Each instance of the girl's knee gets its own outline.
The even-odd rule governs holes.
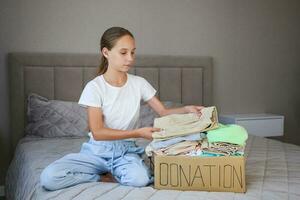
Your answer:
[[[146,174],[142,175],[136,176],[134,180],[133,180],[131,185],[137,187],[143,187],[148,185],[150,181],[150,179],[148,175]]]
[[[76,185],[81,183],[98,181],[100,177],[99,176],[98,174],[88,173],[84,173],[84,170],[74,172],[68,168],[56,163],[54,163],[45,168],[41,174],[40,179],[41,186],[48,190],[56,190]]]
[[[150,179],[148,171],[145,169],[141,169],[139,170],[132,170],[128,171],[128,173],[120,180],[122,181],[121,184],[128,185],[128,186],[141,187],[147,186],[150,182]]]
[[[58,179],[55,176],[55,171],[52,166],[49,166],[45,168],[42,172],[40,176],[40,180],[41,186],[48,190],[56,190],[60,188],[56,187],[59,185],[56,180]]]

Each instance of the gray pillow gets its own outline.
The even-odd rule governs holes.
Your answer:
[[[27,126],[25,130],[27,135],[33,135],[43,137],[80,137],[87,136],[88,130],[86,109],[80,106],[79,106],[77,102],[72,102],[56,100],[48,100],[47,98],[40,96],[36,94],[31,94],[28,96],[27,119]]]

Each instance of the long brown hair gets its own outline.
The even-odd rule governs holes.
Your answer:
[[[105,46],[108,50],[111,50],[115,45],[118,40],[119,39],[124,36],[128,35],[134,38],[134,37],[131,32],[124,28],[120,27],[111,27],[104,32],[101,38],[100,45],[100,50],[101,54],[102,54],[102,50]],[[107,70],[108,66],[108,62],[106,58],[103,55],[101,55],[101,59],[100,64],[97,75],[101,75],[105,73]]]

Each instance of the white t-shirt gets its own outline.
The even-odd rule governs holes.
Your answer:
[[[125,84],[121,87],[112,86],[104,79],[103,75],[98,76],[92,80],[87,83],[82,93],[78,103],[82,106],[86,107],[88,106],[101,108],[103,113],[104,119],[104,126],[108,128],[123,130],[132,130],[137,128],[138,124],[140,108],[140,104],[141,100],[145,101],[149,100],[155,95],[156,91],[147,80],[139,76],[133,75],[127,73],[127,80]],[[93,138],[90,131],[89,136]]]

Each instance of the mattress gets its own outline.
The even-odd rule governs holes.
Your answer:
[[[107,199],[111,200],[116,199],[184,199],[220,199],[224,200],[245,199],[300,199],[300,146],[289,144],[274,140],[253,136],[249,136],[245,151],[246,157],[246,177],[247,193],[218,192],[194,191],[160,190],[154,189],[152,184],[151,186],[138,188],[121,185],[117,183],[97,182],[79,184],[75,186],[55,191],[48,191],[41,187],[39,181],[40,174],[47,165],[66,154],[79,151],[82,143],[89,139],[85,137],[77,138],[45,138],[26,136],[18,143],[15,155],[8,170],[6,181],[6,195],[7,199],[59,199],[63,200],[74,199],[82,199],[86,200],[99,199]]]

